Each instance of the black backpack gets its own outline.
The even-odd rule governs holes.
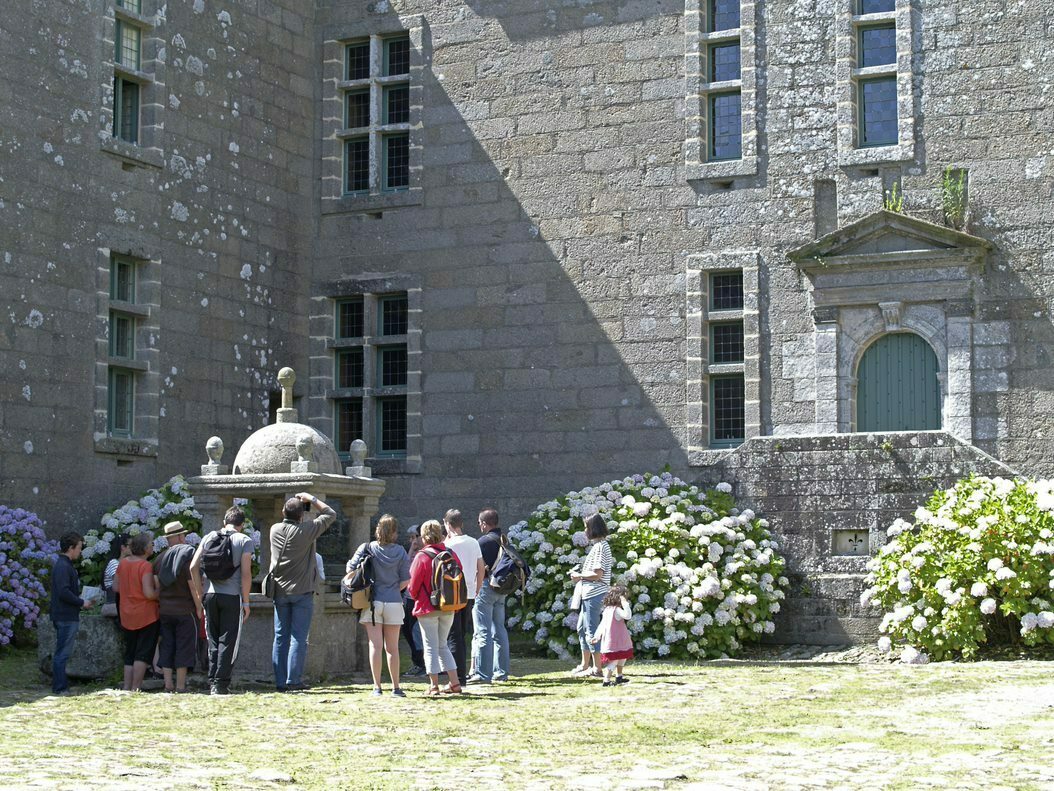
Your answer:
[[[367,592],[369,604],[373,604],[373,591],[374,579],[373,556],[368,543],[364,543],[357,551],[355,557],[360,559],[357,565],[354,565],[354,557],[352,570],[346,574],[341,583],[341,600],[351,607],[355,593],[363,591]]]
[[[206,576],[214,582],[227,580],[233,576],[238,568],[234,560],[232,535],[234,531],[220,531],[206,538],[202,545],[201,566]]]
[[[504,595],[518,592],[523,594],[531,572],[530,567],[519,553],[510,545],[506,536],[501,534],[499,553],[492,567],[489,583],[496,593]]]

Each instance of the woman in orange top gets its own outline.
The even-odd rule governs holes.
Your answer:
[[[125,642],[123,690],[139,691],[148,666],[153,658],[159,634],[159,619],[158,586],[155,579],[152,566],[146,558],[152,546],[152,539],[149,533],[140,533],[130,539],[131,554],[120,561],[114,582],[114,590],[120,594],[119,602],[120,620]]]

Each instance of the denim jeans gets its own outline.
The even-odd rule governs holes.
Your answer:
[[[283,689],[289,685],[301,683],[307,648],[307,639],[313,613],[314,593],[305,593],[291,596],[277,596],[274,601],[274,639],[272,661],[277,689]]]
[[[593,652],[599,650],[599,646],[595,645],[593,636],[600,624],[603,612],[604,595],[598,595],[593,597],[582,600],[577,627],[581,649],[588,652]]]
[[[56,641],[52,665],[52,692],[61,692],[70,688],[66,672],[66,665],[71,655],[80,624],[79,621],[66,621],[62,622],[54,622]]]
[[[506,595],[496,593],[486,580],[474,602],[473,616],[477,661],[477,674],[485,681],[491,681],[494,675],[507,676],[509,672],[509,640],[505,623]],[[497,669],[493,668],[495,657],[497,661]]]

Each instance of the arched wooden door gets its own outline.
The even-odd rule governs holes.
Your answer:
[[[923,338],[913,333],[896,333],[882,336],[867,348],[859,363],[857,373],[857,432],[932,430],[941,429],[941,389],[938,377],[939,367],[936,353]]]

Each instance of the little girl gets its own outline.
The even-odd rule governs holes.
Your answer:
[[[603,601],[604,608],[600,625],[594,635],[595,642],[599,644],[600,664],[604,672],[603,686],[612,686],[629,682],[622,674],[626,660],[633,658],[633,645],[626,621],[632,618],[632,611],[627,599],[628,591],[624,585],[615,585],[610,588]],[[615,678],[611,679],[614,671]]]

